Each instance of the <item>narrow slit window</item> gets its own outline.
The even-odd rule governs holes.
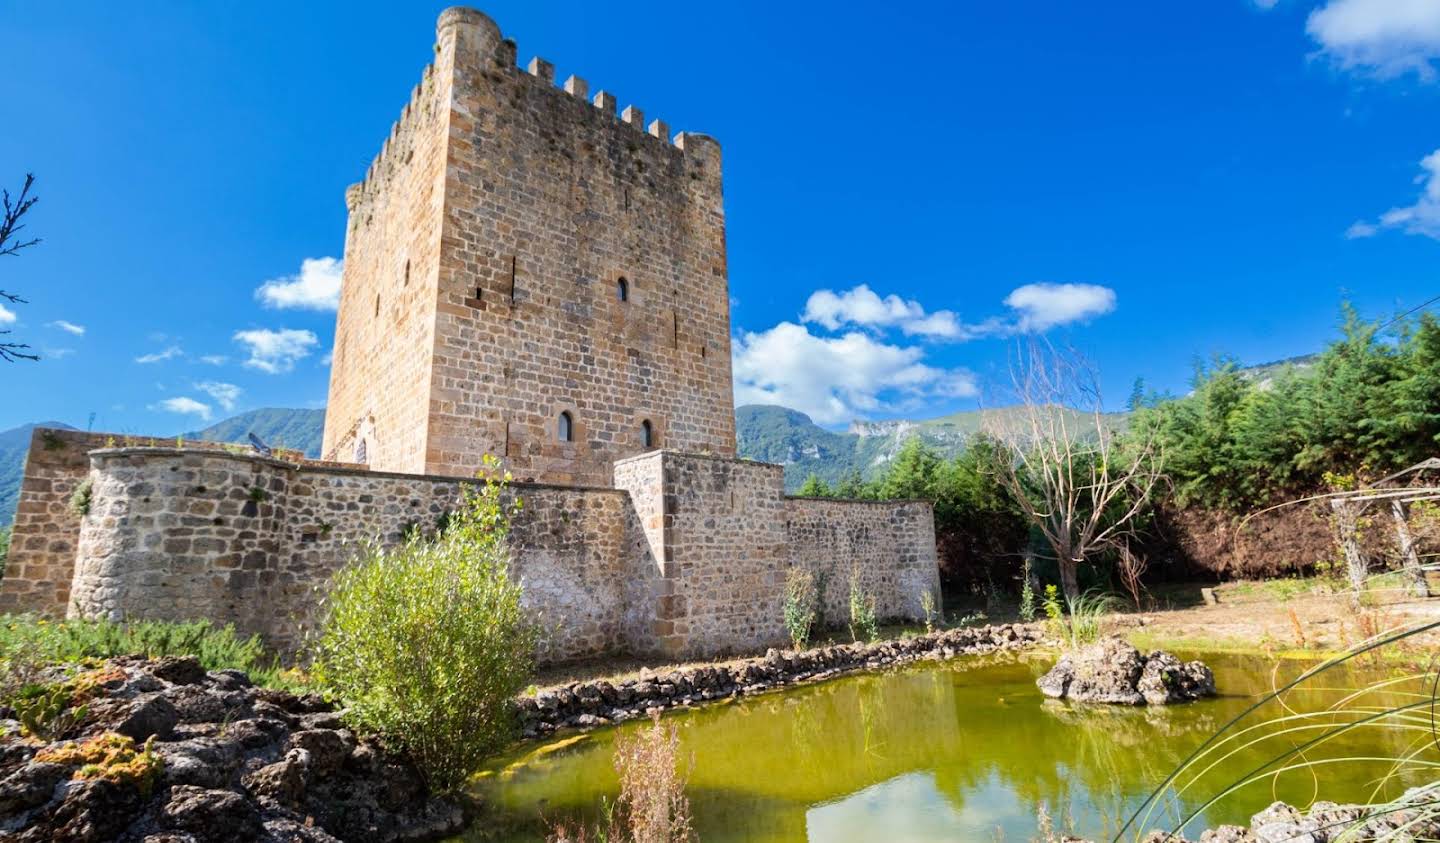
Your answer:
[[[647,419],[642,421],[641,428],[641,436],[642,446],[648,449],[655,446],[654,428],[651,421]]]
[[[619,302],[629,302],[629,284],[627,278],[620,277],[617,282],[617,297]]]
[[[573,420],[571,415],[568,411],[564,411],[559,414],[557,422],[557,435],[559,440],[563,442],[568,442],[573,441]]]

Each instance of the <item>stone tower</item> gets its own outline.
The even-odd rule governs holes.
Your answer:
[[[457,6],[439,16],[435,56],[363,181],[346,190],[349,218],[324,441],[325,458],[366,463],[378,471],[471,476],[486,454],[502,455],[518,478],[562,484],[610,486],[613,461],[659,448],[734,456],[735,443],[720,146],[707,136],[681,132],[671,140],[667,126],[630,105],[617,119],[615,98],[574,76],[557,88],[552,64],[537,58],[520,70],[514,44],[481,12]]]

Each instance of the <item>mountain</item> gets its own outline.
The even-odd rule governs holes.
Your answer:
[[[319,458],[322,445],[325,411],[321,409],[264,408],[243,413],[221,421],[202,430],[183,434],[184,439],[246,444],[250,433],[255,433],[267,446],[288,448],[302,451],[308,457]]]
[[[909,439],[916,437],[945,458],[960,453],[968,440],[981,430],[985,415],[1005,417],[1017,414],[1018,408],[964,411],[929,419],[854,421],[846,433],[837,433],[818,426],[804,413],[773,405],[746,405],[736,408],[738,456],[784,465],[786,490],[795,491],[812,473],[832,485],[855,470],[868,480],[881,473]],[[1074,418],[1073,429],[1083,429],[1092,422],[1077,410],[1062,410]],[[1105,417],[1108,424],[1123,429],[1129,413],[1109,413]]]
[[[302,450],[307,456],[318,458],[323,435],[324,409],[266,408],[247,412],[219,422],[202,430],[182,434],[182,439],[242,443],[248,443],[247,434],[253,432],[268,445]],[[23,425],[0,433],[0,528],[12,523],[25,461],[33,429],[38,426],[65,429],[76,429],[62,422],[49,421]]]
[[[18,498],[24,463],[34,428],[38,426],[65,429],[74,429],[64,423],[52,421],[22,425],[0,433],[0,527],[8,526],[12,521]]]

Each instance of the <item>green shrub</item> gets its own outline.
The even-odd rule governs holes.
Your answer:
[[[1032,573],[1029,559],[1026,559],[1023,564],[1022,583],[1018,613],[1021,621],[1027,623],[1033,622],[1036,616],[1035,594],[1032,583]]]
[[[464,490],[462,503],[439,536],[431,541],[412,534],[403,544],[388,550],[373,544],[334,577],[325,602],[325,614],[315,646],[315,677],[348,707],[351,720],[361,728],[377,732],[410,754],[434,791],[456,791],[512,735],[515,724],[510,700],[528,684],[536,645],[536,628],[522,609],[520,584],[509,576],[508,526],[519,501],[507,507],[501,502],[509,475],[493,477],[494,460],[486,460],[492,471],[480,486]]]
[[[849,584],[849,607],[850,615],[849,630],[853,641],[867,640],[873,642],[879,638],[878,623],[873,599],[863,590],[858,567],[851,572]]]
[[[295,677],[281,671],[274,655],[266,651],[259,636],[242,636],[230,625],[218,627],[205,620],[182,622],[160,621],[117,622],[106,620],[53,620],[33,615],[0,615],[0,670],[7,676],[18,675],[34,665],[57,664],[77,664],[87,659],[102,659],[125,655],[137,655],[153,658],[169,656],[194,656],[206,670],[236,669],[244,671],[258,684],[274,687],[295,685]]]
[[[1088,591],[1066,605],[1062,601],[1055,585],[1049,583],[1046,587],[1043,606],[1047,619],[1047,631],[1061,641],[1062,645],[1068,648],[1080,647],[1098,640],[1101,634],[1103,618],[1113,610],[1114,602],[1113,597]]]
[[[785,586],[783,612],[784,623],[795,650],[801,650],[807,645],[816,621],[817,590],[815,576],[806,568],[796,567],[788,571]]]

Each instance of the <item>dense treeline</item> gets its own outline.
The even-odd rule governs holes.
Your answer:
[[[1176,504],[1241,512],[1324,488],[1326,473],[1374,479],[1440,453],[1440,322],[1428,315],[1394,323],[1383,333],[1381,323],[1366,322],[1347,306],[1343,308],[1341,337],[1308,364],[1286,367],[1260,380],[1224,359],[1197,373],[1193,392],[1181,398],[1144,400],[1132,419],[1132,432],[1148,426],[1157,433]]]
[[[1124,440],[1152,438],[1161,453],[1167,482],[1156,492],[1152,505],[1238,514],[1326,489],[1336,474],[1372,480],[1440,453],[1440,321],[1428,315],[1388,323],[1364,321],[1348,305],[1342,308],[1340,337],[1318,355],[1302,362],[1259,371],[1242,369],[1235,361],[1223,358],[1198,368],[1191,392],[1181,397],[1135,394]],[[1003,450],[982,434],[957,456],[946,460],[915,438],[908,442],[884,474],[867,482],[854,472],[834,488],[812,476],[800,490],[801,495],[858,498],[921,498],[933,501],[942,571],[948,590],[977,592],[1016,587],[1022,557],[1028,554],[1040,559],[1044,578],[1044,553],[1016,503],[996,479],[995,465]],[[1153,542],[1164,561],[1182,564],[1167,541],[1148,515],[1136,523],[1135,544],[1142,551]],[[1109,584],[1111,560],[1098,559],[1089,576],[1091,584]],[[1173,576],[1184,573],[1152,565],[1150,575]]]

